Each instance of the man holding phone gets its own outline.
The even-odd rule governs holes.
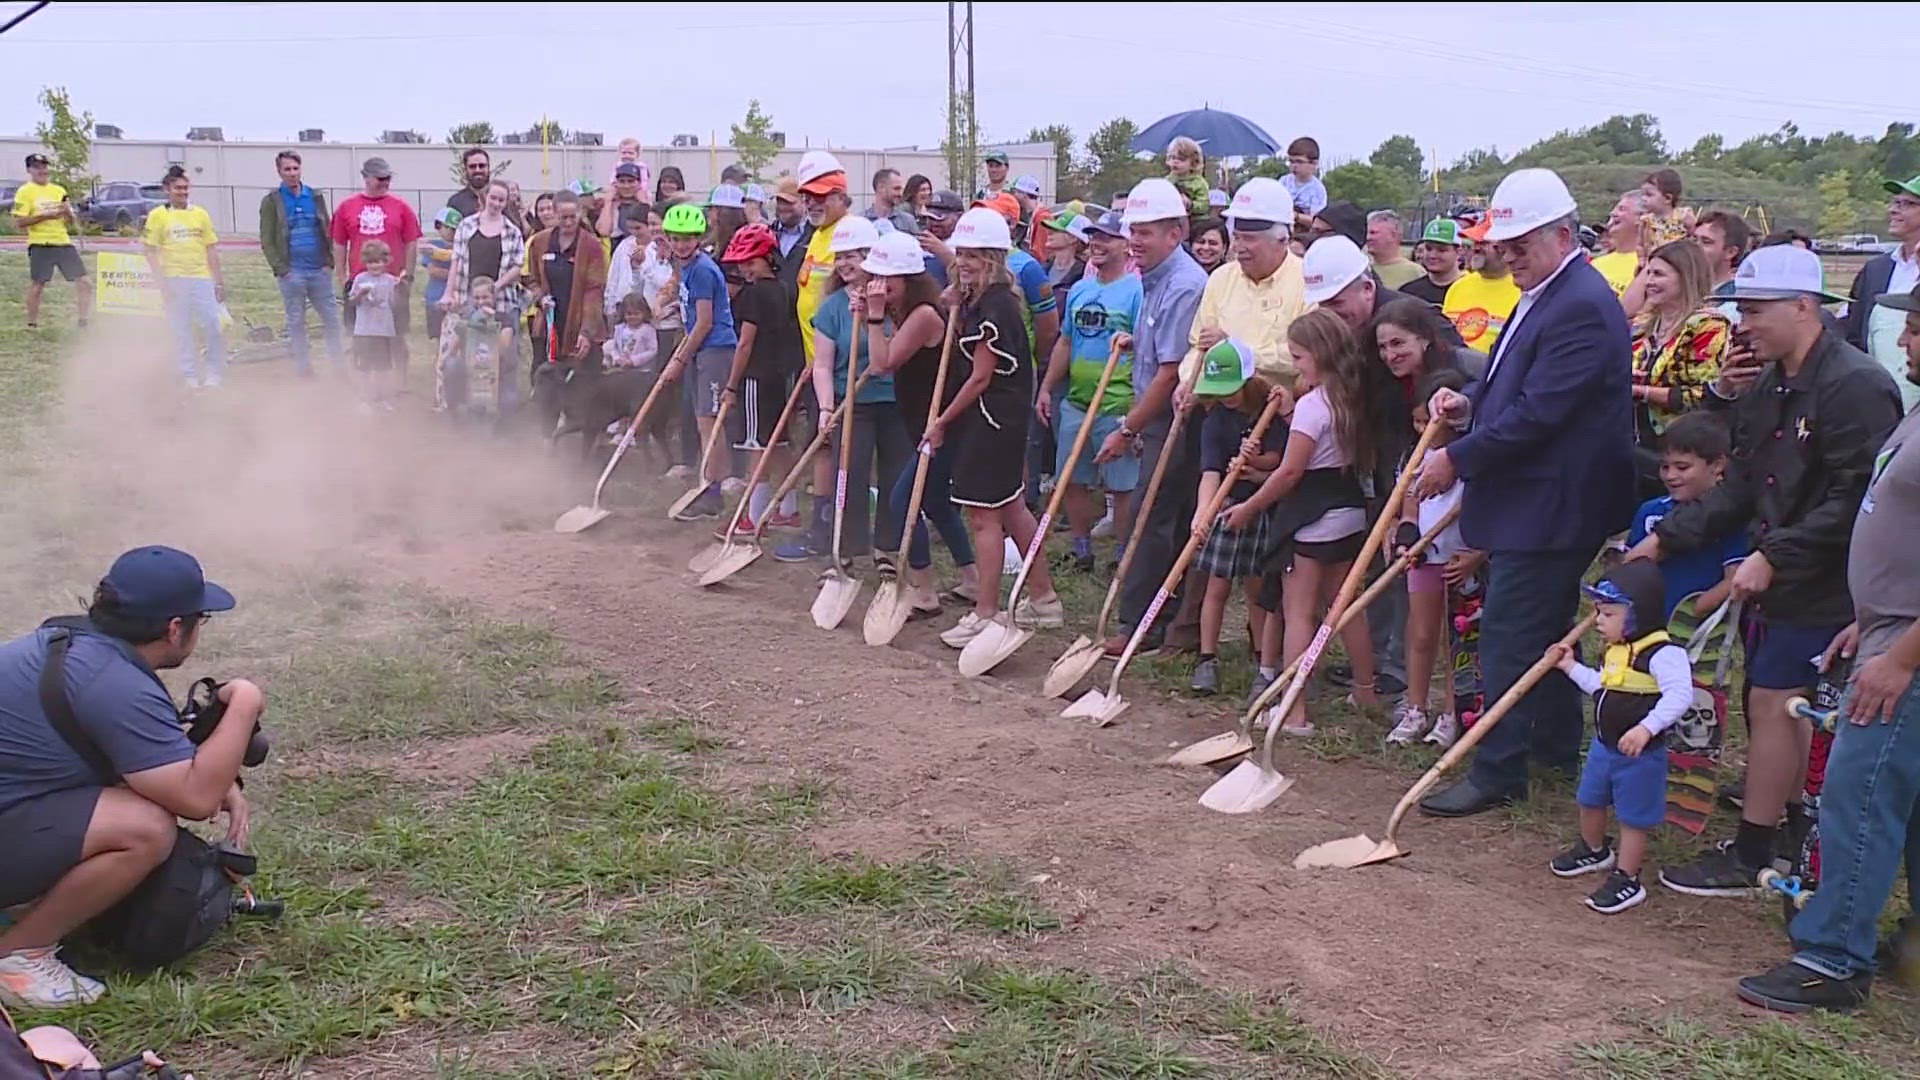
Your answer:
[[[27,231],[30,281],[25,296],[26,329],[37,330],[42,291],[57,271],[76,288],[79,327],[86,327],[92,300],[92,281],[69,232],[69,226],[77,227],[77,219],[66,188],[50,180],[50,160],[42,153],[31,153],[24,158],[30,181],[18,188],[14,197],[13,214],[15,225]]]
[[[1750,895],[1760,869],[1773,863],[1783,813],[1797,836],[1804,831],[1805,809],[1797,800],[1804,787],[1812,726],[1789,713],[1788,700],[1807,693],[1817,678],[1816,661],[1855,615],[1848,587],[1847,547],[1878,449],[1901,417],[1899,393],[1885,369],[1823,324],[1822,304],[1842,299],[1826,292],[1819,256],[1789,244],[1759,249],[1742,262],[1729,292],[1738,307],[1741,324],[1703,407],[1720,412],[1731,424],[1732,452],[1725,481],[1697,502],[1678,505],[1629,556],[1660,557],[1697,550],[1711,539],[1745,526],[1756,547],[1732,577],[1733,594],[1747,605],[1746,708],[1750,748],[1742,818],[1732,845],[1712,850],[1691,864],[1661,870],[1661,883],[1683,893],[1709,897]]]

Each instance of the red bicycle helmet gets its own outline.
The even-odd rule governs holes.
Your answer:
[[[721,258],[722,263],[740,263],[763,257],[772,259],[777,248],[777,241],[770,227],[761,223],[751,223],[741,227],[733,234]]]

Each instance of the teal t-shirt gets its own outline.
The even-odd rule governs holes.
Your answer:
[[[1062,332],[1071,335],[1068,400],[1085,411],[1092,398],[1109,355],[1113,334],[1134,332],[1143,298],[1142,284],[1137,273],[1127,273],[1106,284],[1089,275],[1073,285],[1068,294]],[[1123,356],[1102,398],[1099,412],[1103,415],[1123,415],[1133,405],[1132,354],[1127,351]]]
[[[834,342],[833,388],[836,402],[844,395],[847,379],[848,362],[851,356],[853,328],[848,290],[844,287],[829,294],[813,317],[813,329],[825,334]],[[856,397],[857,404],[892,403],[896,400],[892,374],[873,376],[864,383]],[[871,363],[863,340],[859,372],[865,372]],[[890,318],[886,324],[886,331],[890,336],[893,329]]]

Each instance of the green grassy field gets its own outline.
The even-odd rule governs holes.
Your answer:
[[[1061,966],[1044,947],[1061,923],[1007,866],[935,857],[895,862],[817,853],[805,841],[835,797],[828,776],[745,783],[725,778],[730,750],[678,703],[633,695],[540,627],[507,621],[425,588],[392,586],[345,557],[241,570],[242,609],[213,623],[195,668],[257,677],[271,698],[275,761],[253,777],[262,892],[289,902],[281,923],[246,923],[173,971],[111,977],[112,994],[96,1006],[55,1016],[114,1057],[153,1046],[210,1077],[460,1077],[693,1076],[718,1078],[1421,1077],[1419,1061],[1387,1062],[1303,1024],[1282,994],[1226,992],[1179,968],[1094,971]],[[1654,1002],[1632,1039],[1580,1048],[1562,1075],[1726,1080],[1809,1076],[1869,1080],[1907,1075],[1917,1031],[1896,1005],[1855,1019],[1710,1027],[1663,1015]],[[36,518],[34,493],[58,479],[34,456],[8,476],[1,586],[18,631],[38,620],[48,579],[85,581],[106,554],[64,520]],[[0,313],[0,409],[11,450],[30,444],[57,389],[63,333],[26,333],[12,300]],[[1431,759],[1418,751],[1388,757],[1378,748],[1379,718],[1362,718],[1310,746],[1328,758],[1374,755],[1411,776]],[[229,258],[230,303],[256,321],[277,327],[279,301],[256,255]],[[1565,803],[1547,795],[1521,817],[1544,833],[1562,831]],[[1078,622],[1090,621],[1099,587],[1070,577],[1066,591]],[[25,256],[0,252],[0,298],[20,295]],[[1146,663],[1150,682],[1179,693],[1186,669],[1173,660]],[[54,287],[45,319],[70,321],[69,290]]]

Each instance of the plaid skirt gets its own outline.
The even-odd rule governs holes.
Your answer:
[[[1196,573],[1232,579],[1258,576],[1269,545],[1269,535],[1273,515],[1271,509],[1261,514],[1244,530],[1234,531],[1217,518],[1195,559],[1194,566]]]

